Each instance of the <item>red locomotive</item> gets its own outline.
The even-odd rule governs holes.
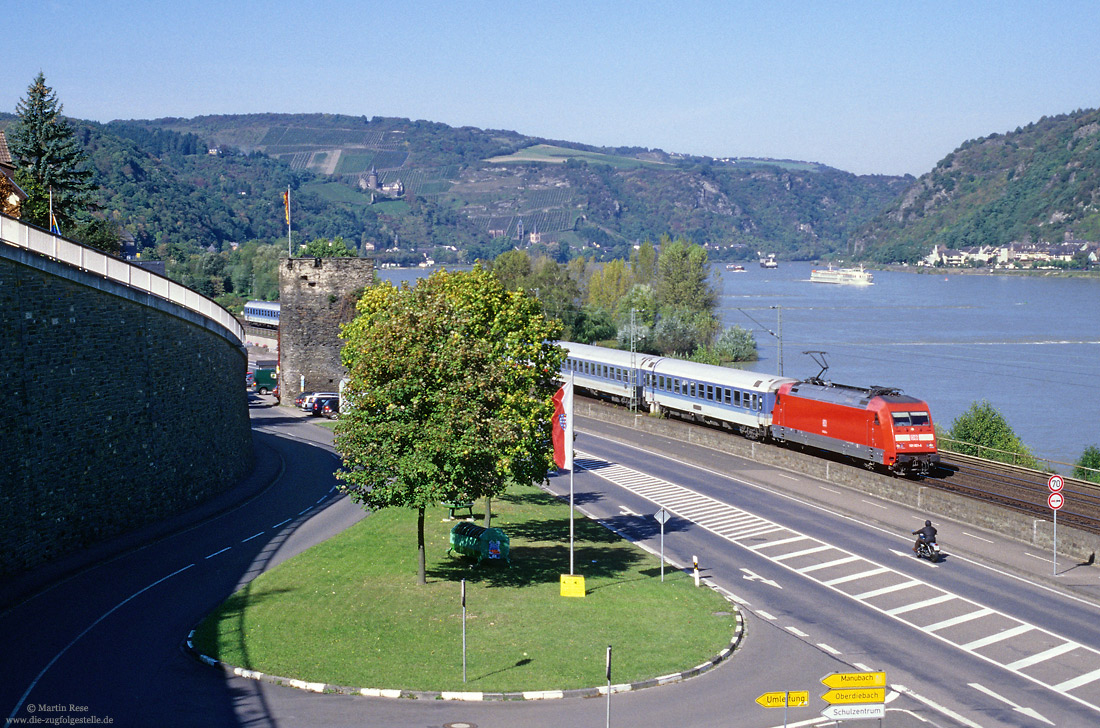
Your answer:
[[[927,404],[896,389],[881,387],[861,388],[827,382],[815,377],[803,382],[785,383],[778,390],[770,428],[772,437],[777,441],[795,443],[848,456],[898,472],[926,475],[939,460],[935,433]]]

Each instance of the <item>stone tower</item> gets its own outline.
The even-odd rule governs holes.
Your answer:
[[[339,326],[355,317],[355,294],[374,282],[374,260],[362,258],[291,258],[280,262],[280,294],[279,391],[282,402],[292,401],[302,391],[339,391],[339,383],[347,374],[341,363],[340,354],[344,343],[339,337]]]

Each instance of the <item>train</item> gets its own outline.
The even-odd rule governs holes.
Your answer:
[[[632,403],[659,415],[672,415],[730,430],[748,438],[832,453],[855,460],[869,467],[880,467],[900,475],[925,476],[940,462],[935,433],[928,403],[889,387],[859,387],[832,383],[818,376],[802,380],[578,343],[559,341],[567,353],[560,372],[563,378],[572,380],[576,390],[618,404]]]
[[[243,318],[246,323],[258,326],[270,328],[277,328],[279,324],[280,307],[280,303],[254,300],[250,300],[245,305],[243,311]]]

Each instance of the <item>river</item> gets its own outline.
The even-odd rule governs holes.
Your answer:
[[[928,402],[935,422],[946,429],[975,402],[986,400],[1003,415],[1023,443],[1040,459],[1073,464],[1088,445],[1100,445],[1100,389],[1100,279],[1002,275],[921,274],[897,271],[874,271],[874,284],[868,287],[810,283],[811,263],[782,263],[777,270],[748,266],[746,272],[721,271],[720,317],[725,325],[738,324],[755,332],[760,360],[748,368],[769,372],[779,371],[778,338],[782,318],[783,374],[799,378],[814,376],[820,369],[804,351],[825,351],[829,369],[826,378],[843,384],[892,386]]]

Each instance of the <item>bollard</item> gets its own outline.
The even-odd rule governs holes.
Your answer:
[[[698,561],[698,557],[695,555],[693,555],[693,570],[695,586],[698,588],[700,585],[700,578]]]

